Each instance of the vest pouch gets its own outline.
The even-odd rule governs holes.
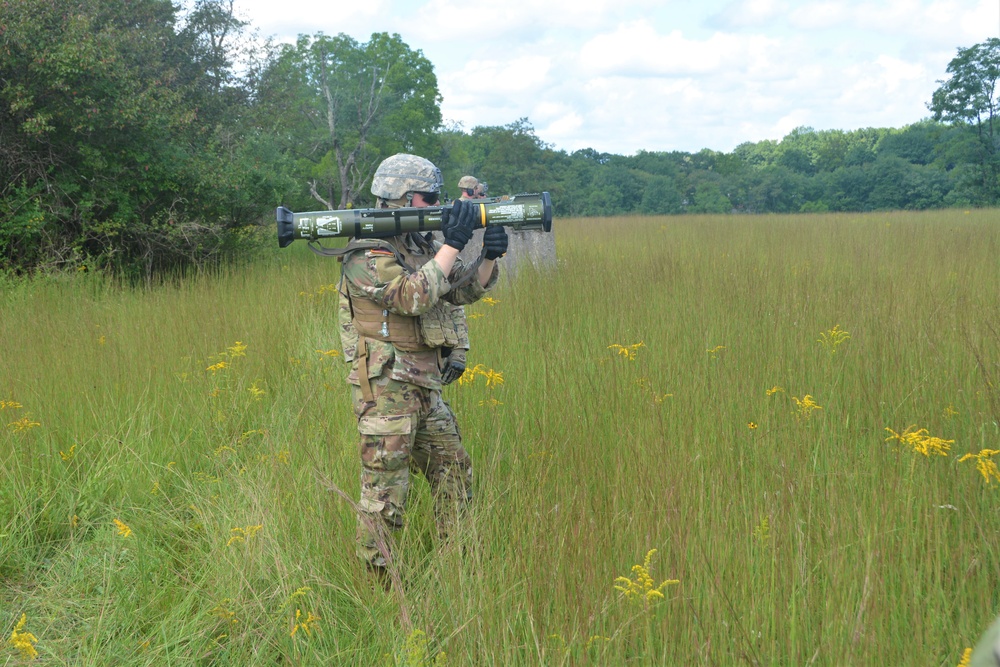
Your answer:
[[[448,302],[442,300],[437,302],[432,308],[419,317],[420,332],[424,343],[431,348],[448,347],[458,347],[460,340],[458,327],[453,314],[453,310]]]

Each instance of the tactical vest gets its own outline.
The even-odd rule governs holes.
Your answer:
[[[394,313],[365,298],[353,298],[343,283],[340,290],[341,300],[341,310],[344,315],[350,314],[350,328],[345,322],[341,323],[342,342],[346,360],[351,360],[359,337],[392,343],[398,349],[411,352],[428,351],[439,348],[468,347],[467,334],[463,335],[464,325],[457,320],[464,317],[464,312],[441,299],[431,308],[419,316],[405,316]],[[414,273],[417,269],[402,252],[386,241],[373,239],[351,241],[345,249],[344,255],[354,251],[365,251],[377,248],[393,252],[403,272],[407,274]],[[428,245],[427,251],[434,248]]]

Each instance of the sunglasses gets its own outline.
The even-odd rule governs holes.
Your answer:
[[[427,205],[432,206],[438,203],[438,199],[439,197],[437,193],[416,192],[413,194],[419,194],[423,200]]]

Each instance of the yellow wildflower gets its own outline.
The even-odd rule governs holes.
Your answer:
[[[753,536],[761,543],[767,542],[770,537],[770,526],[768,517],[766,515],[762,515],[759,524],[753,529]]]
[[[15,432],[22,432],[30,430],[41,425],[40,422],[34,421],[27,416],[25,416],[20,419],[10,423],[6,426]]]
[[[231,535],[227,543],[227,547],[239,542],[245,542],[253,537],[263,528],[262,524],[247,526],[245,528],[237,527],[231,529]]]
[[[229,363],[225,361],[221,361],[217,363],[212,365],[211,365],[204,370],[209,371],[214,374],[218,371],[223,370],[228,367]]]
[[[266,392],[258,387],[257,381],[255,381],[250,388],[246,389],[251,395],[254,400],[260,400],[264,396]]]
[[[500,303],[500,301],[495,299],[491,297],[485,297],[481,299],[481,302],[492,307]]]
[[[777,393],[786,391],[782,387],[775,385],[770,389],[766,390],[766,395],[771,396]]]
[[[960,463],[973,458],[977,461],[977,469],[983,477],[987,485],[990,484],[994,478],[1000,483],[1000,471],[991,457],[995,455],[1000,454],[1000,450],[983,449],[977,454],[968,453],[959,459]]]
[[[955,406],[948,404],[950,405],[943,410],[943,415],[946,419],[950,419],[954,417],[959,415],[959,412],[953,407]]]
[[[915,425],[906,428],[902,433],[898,433],[887,427],[884,429],[891,434],[884,441],[895,441],[901,446],[908,447],[914,451],[928,457],[932,454],[946,456],[955,440],[945,440],[937,437],[929,436],[927,429],[916,429]]]
[[[715,346],[715,347],[710,349],[706,349],[707,354],[712,358],[716,358],[718,354],[726,349],[726,346],[720,345]]]
[[[503,372],[495,372],[492,368],[482,375],[484,375],[486,379],[486,386],[489,387],[502,385],[504,383]]]
[[[458,379],[458,384],[461,385],[472,384],[478,374],[483,373],[485,368],[482,364],[477,364],[472,368],[466,370]]]
[[[332,358],[340,356],[341,352],[335,349],[323,350],[318,349],[314,351],[320,355],[327,358]]]
[[[315,616],[312,612],[308,612],[305,618],[302,617],[301,609],[297,608],[295,618],[295,624],[290,634],[293,638],[299,629],[303,630],[307,636],[311,636],[312,626],[322,618]]]
[[[237,624],[239,621],[234,612],[228,609],[228,605],[232,602],[230,598],[224,598],[211,610],[208,612],[212,615],[229,624]]]
[[[652,556],[656,553],[657,549],[651,549],[647,553],[642,565],[634,565],[631,569],[636,578],[621,576],[616,578],[614,588],[624,593],[626,599],[632,600],[647,606],[658,600],[664,599],[663,590],[670,585],[679,584],[679,580],[665,580],[658,585],[654,587],[654,581],[649,572],[649,567]]]
[[[243,357],[245,356],[245,352],[248,346],[240,341],[236,341],[233,346],[228,347],[227,351],[230,358]]]
[[[969,667],[973,650],[972,648],[966,648],[963,652],[962,656],[958,665],[958,667]]]
[[[747,427],[752,430],[756,429],[758,428],[758,424],[752,421],[747,422]]]
[[[74,443],[70,448],[68,453],[64,452],[61,449],[59,452],[60,458],[65,462],[69,462],[75,457],[75,452],[76,444]]]
[[[113,523],[116,527],[119,535],[124,538],[128,538],[132,535],[132,531],[130,527],[123,522],[116,518],[113,521]]]
[[[840,329],[838,324],[831,329],[820,334],[820,338],[816,340],[827,348],[832,356],[836,351],[837,347],[850,338],[850,333]]]
[[[607,346],[607,349],[612,349],[616,350],[619,356],[624,356],[631,361],[636,359],[638,348],[645,347],[644,342],[640,341],[641,342],[627,346],[618,344],[612,344]]]
[[[23,407],[22,404],[15,401],[0,400],[0,410],[9,409],[19,409]]]
[[[21,657],[26,660],[32,660],[38,657],[39,654],[34,645],[39,641],[32,633],[23,631],[26,624],[26,614],[22,614],[22,617],[16,625],[9,640],[10,645],[21,653]]]
[[[809,419],[814,411],[823,409],[814,401],[812,396],[807,394],[801,400],[797,397],[792,397],[797,406],[796,414],[799,419]]]

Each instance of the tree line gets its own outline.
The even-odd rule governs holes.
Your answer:
[[[383,157],[402,151],[425,155],[443,169],[447,189],[468,173],[488,182],[491,194],[549,190],[557,216],[690,213],[848,211],[996,205],[1000,199],[1000,137],[995,135],[1000,74],[1000,39],[959,50],[929,105],[930,117],[907,127],[817,131],[800,127],[781,140],[744,143],[730,152],[641,151],[631,157],[588,150],[561,151],[541,140],[526,117],[502,126],[444,126],[440,110],[441,97],[432,63],[395,34],[377,33],[364,43],[343,35],[301,35],[295,44],[276,44],[259,38],[234,12],[234,0],[197,0],[185,11],[168,0],[0,0],[0,271],[19,273],[90,266],[138,277],[242,255],[259,243],[258,226],[272,223],[274,206],[283,204],[295,210],[370,206],[370,177]]]

